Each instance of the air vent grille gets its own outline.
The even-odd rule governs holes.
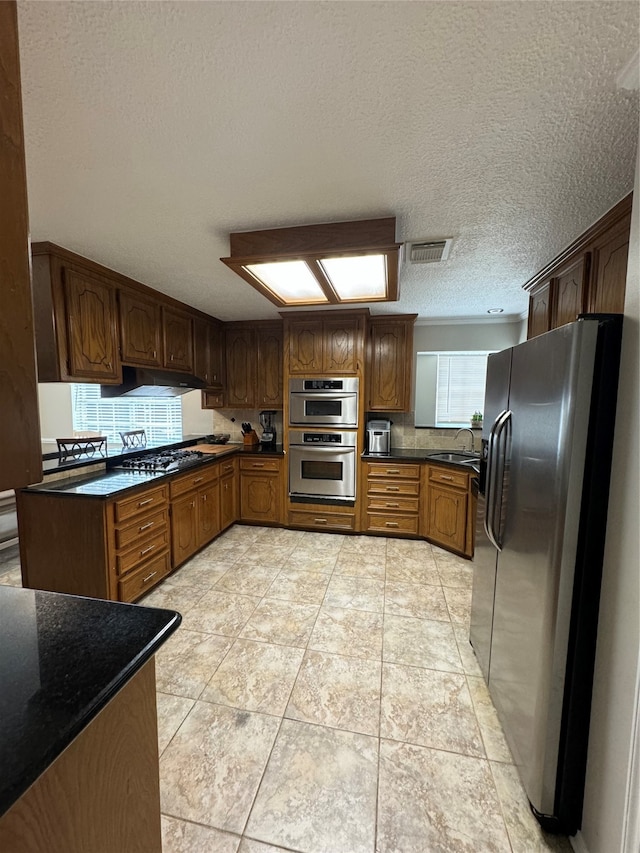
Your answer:
[[[406,257],[410,263],[433,263],[442,261],[447,259],[453,238],[448,238],[440,240],[414,242],[407,244],[407,250]]]

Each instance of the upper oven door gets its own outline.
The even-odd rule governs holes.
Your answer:
[[[354,392],[341,392],[309,391],[295,392],[291,391],[290,396],[290,424],[304,426],[335,426],[355,428],[358,424],[358,395]]]

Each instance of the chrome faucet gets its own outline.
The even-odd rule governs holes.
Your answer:
[[[469,432],[471,439],[471,445],[470,450],[472,453],[475,452],[474,445],[474,436],[473,431],[469,428],[461,428],[456,432],[455,438],[457,439],[461,432]],[[462,445],[462,450],[465,450],[464,442]]]

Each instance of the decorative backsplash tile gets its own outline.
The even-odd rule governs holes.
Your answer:
[[[462,433],[456,439],[457,428],[439,428],[415,427],[415,417],[413,412],[409,413],[377,413],[367,416],[367,420],[372,419],[387,418],[392,421],[391,430],[391,448],[407,448],[457,450],[464,444],[465,449],[470,450],[471,437],[468,432]],[[476,450],[480,449],[481,430],[474,430],[474,446]]]
[[[215,409],[213,413],[213,433],[230,433],[229,441],[233,443],[242,443],[243,439],[241,426],[244,421],[249,421],[259,437],[263,434],[259,419],[259,410],[249,409],[245,410],[239,409],[225,409],[221,410]],[[274,417],[278,443],[283,441],[282,411],[278,411]]]

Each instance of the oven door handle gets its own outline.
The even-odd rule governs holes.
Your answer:
[[[336,455],[355,454],[355,446],[345,447],[330,447],[320,446],[312,444],[307,445],[290,445],[289,450],[290,454],[293,450],[309,452],[307,451],[326,453],[330,453]]]

